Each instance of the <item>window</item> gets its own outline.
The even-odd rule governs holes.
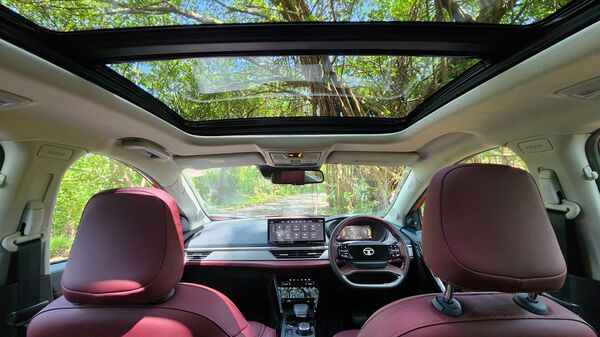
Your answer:
[[[50,261],[55,262],[67,259],[84,208],[90,198],[95,194],[104,190],[121,187],[140,187],[151,186],[151,183],[140,174],[126,165],[103,156],[94,154],[90,154],[80,158],[68,169],[63,177],[60,187],[53,216],[50,243]]]
[[[527,166],[520,157],[507,147],[499,147],[497,148],[491,149],[480,153],[462,161],[461,163],[470,163],[497,164],[506,165],[517,168],[530,172]]]
[[[480,60],[454,57],[382,56],[299,55],[294,56],[218,57],[181,59],[110,64],[112,69],[156,97],[188,121],[203,121],[233,119],[293,117],[351,118],[356,117],[385,118],[403,118],[433,93],[476,64]]]

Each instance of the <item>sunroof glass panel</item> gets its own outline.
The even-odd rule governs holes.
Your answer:
[[[466,0],[441,1],[437,0],[352,0],[348,1],[330,0],[134,0],[0,0],[1,3],[43,27],[59,31],[69,31],[137,27],[237,23],[296,22],[370,22],[391,21],[414,22],[462,22],[524,25],[540,21],[567,4],[571,0],[496,0],[492,1]]]
[[[112,64],[110,67],[163,102],[188,121],[205,121],[229,119],[292,117],[353,117],[398,118],[406,116],[420,103],[478,61],[473,59],[438,57],[388,56],[319,56],[215,57]]]

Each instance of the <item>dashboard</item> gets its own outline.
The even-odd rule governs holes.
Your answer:
[[[202,225],[185,241],[186,264],[217,265],[222,262],[228,262],[229,264],[269,266],[265,263],[271,263],[294,265],[295,261],[300,260],[313,266],[321,265],[325,266],[329,265],[328,245],[333,229],[346,217],[339,216],[327,218],[317,218],[307,217],[234,219],[208,222]],[[369,223],[361,223],[345,228],[336,239],[342,241],[369,240],[383,242],[393,240],[386,229]]]

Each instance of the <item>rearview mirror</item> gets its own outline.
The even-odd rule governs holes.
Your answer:
[[[299,185],[321,183],[324,181],[324,175],[322,171],[318,170],[277,170],[272,173],[271,178],[271,182],[275,184],[284,184]]]

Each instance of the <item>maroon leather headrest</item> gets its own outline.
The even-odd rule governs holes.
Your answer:
[[[533,292],[558,290],[562,287],[566,274],[566,266],[538,190],[531,176],[525,171],[502,165],[453,165],[441,170],[433,177],[428,190],[424,217],[422,239],[425,261],[434,274],[451,284],[461,288],[507,292]]]
[[[179,213],[175,202],[171,196],[162,190],[153,188],[128,188],[111,190],[100,193],[91,198],[84,211],[62,280],[62,285],[65,297],[69,301],[75,303],[118,304],[144,304],[153,302],[170,292],[180,280],[183,270],[183,241]]]

